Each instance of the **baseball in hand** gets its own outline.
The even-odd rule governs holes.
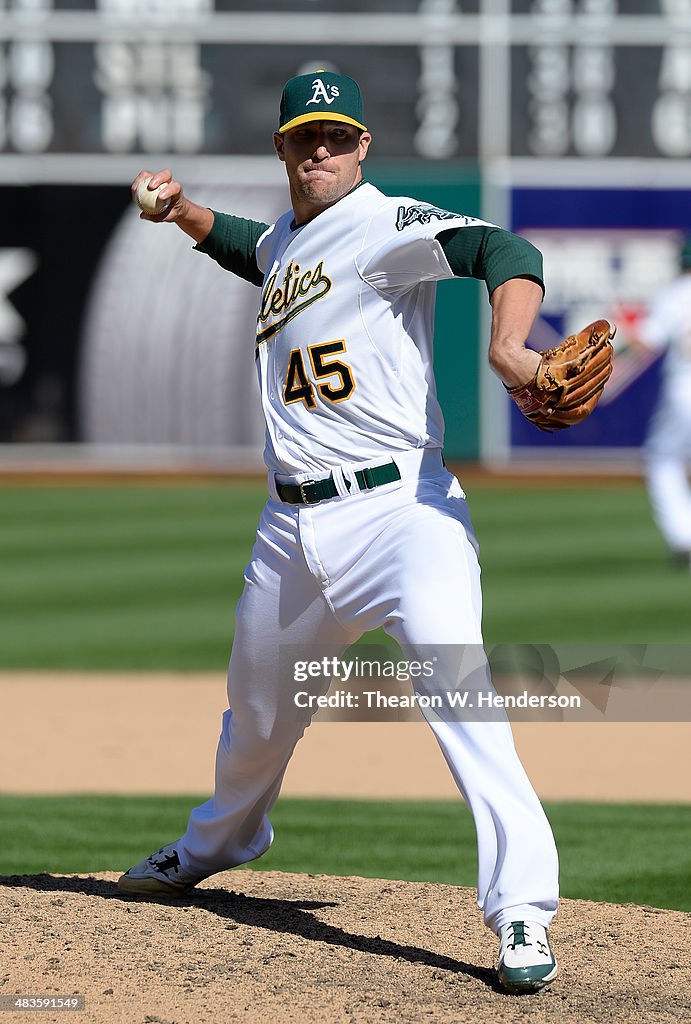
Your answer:
[[[170,199],[160,199],[159,194],[161,190],[168,182],[164,182],[152,191],[148,187],[151,177],[142,180],[139,184],[136,191],[136,200],[137,204],[144,213],[151,215],[156,215],[164,212],[170,205]]]

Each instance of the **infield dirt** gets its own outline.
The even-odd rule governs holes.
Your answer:
[[[39,1014],[43,1022],[87,1021],[101,1024],[216,1024],[221,1022],[327,1024],[400,1024],[488,1022],[547,1024],[681,1021],[689,1017],[688,982],[691,915],[673,911],[565,900],[551,931],[561,971],[551,988],[531,996],[512,996],[499,991],[493,970],[496,942],[482,924],[471,890],[442,885],[237,870],[206,880],[195,897],[172,903],[119,896],[114,873],[71,877],[43,875],[0,879],[4,946],[0,994],[84,995],[85,1011]],[[26,1012],[1,1014],[6,1024],[27,1020]]]
[[[194,898],[172,903],[120,897],[116,875],[0,877],[0,999],[16,994],[40,996],[83,994],[85,1011],[37,1014],[41,1022],[104,1024],[415,1024],[517,1024],[605,1024],[678,1022],[690,1018],[689,985],[691,914],[643,907],[563,900],[552,930],[561,975],[548,990],[533,996],[512,997],[498,990],[493,969],[497,940],[483,926],[473,891],[446,885],[235,870],[206,880]],[[224,688],[219,678],[41,676],[1,674],[0,775],[8,792],[150,791],[153,765],[165,764],[177,791],[203,792],[208,783]],[[673,764],[686,764],[689,726],[685,724],[524,727],[519,742],[544,797],[642,799],[642,776],[650,782],[649,799],[680,799]],[[444,796],[450,783],[427,729],[411,723],[324,724],[313,728],[292,770],[292,792],[313,793],[316,778],[322,792],[361,795],[365,786],[380,796]],[[37,1015],[2,1011],[0,1024],[18,1024]],[[362,780],[352,774],[354,729],[357,733]],[[569,742],[589,758],[564,756]],[[637,750],[637,773],[630,771],[630,750]]]
[[[142,793],[205,794],[212,791],[214,759],[221,716],[226,706],[225,681],[222,673],[135,673],[51,672],[0,672],[0,793]],[[688,752],[691,741],[691,723],[683,720],[668,722],[514,723],[514,734],[519,754],[540,797],[549,800],[689,802]],[[429,727],[423,722],[351,722],[317,721],[298,745],[283,786],[283,795],[390,799],[458,798],[458,793]]]

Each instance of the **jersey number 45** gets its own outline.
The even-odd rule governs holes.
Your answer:
[[[331,378],[328,382],[316,384],[317,389],[324,398],[331,402],[340,402],[348,399],[356,386],[351,367],[341,360],[332,357],[346,351],[345,341],[340,339],[309,346],[308,351],[313,377],[316,382]],[[306,370],[302,350],[298,348],[290,352],[283,391],[285,405],[303,401],[308,409],[316,408],[315,386],[310,379]]]

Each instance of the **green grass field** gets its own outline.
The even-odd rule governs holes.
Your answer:
[[[218,669],[226,664],[232,634],[233,616],[265,491],[263,483],[223,483],[202,485],[2,486],[0,495],[0,668],[171,669]],[[691,640],[691,581],[687,573],[673,571],[665,561],[663,543],[654,528],[642,484],[625,484],[571,487],[473,485],[468,496],[482,550],[486,640],[490,643],[682,643]]]
[[[248,868],[431,881],[470,886],[476,885],[475,837],[471,817],[460,801],[412,802],[283,799],[271,814],[278,839],[267,855]],[[567,897],[614,902],[631,902],[691,911],[688,881],[691,870],[691,807],[578,804],[546,804],[560,852],[562,894]],[[192,798],[138,797],[37,797],[0,796],[0,874],[93,872],[124,869],[183,832],[188,813],[195,802]]]
[[[233,616],[265,491],[262,483],[225,482],[214,484],[131,484],[76,486],[0,486],[0,669],[224,669],[232,637]],[[687,643],[691,636],[691,579],[667,566],[642,485],[621,482],[592,487],[471,485],[467,490],[482,551],[486,640],[490,643]],[[281,840],[256,866],[261,869],[352,874],[475,885],[475,854],[472,821],[461,804],[292,800],[280,801],[272,816]],[[565,896],[689,909],[690,807],[554,804],[548,807],[562,857],[562,885]],[[121,870],[181,832],[193,801],[189,798],[41,797],[0,796],[0,873]]]

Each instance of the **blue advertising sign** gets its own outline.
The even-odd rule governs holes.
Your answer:
[[[596,319],[605,318],[617,324],[614,371],[598,407],[587,421],[569,430],[547,435],[535,430],[511,403],[510,440],[512,450],[525,449],[634,449],[641,446],[657,394],[662,360],[627,346],[655,291],[677,275],[679,246],[683,237],[691,231],[691,190],[664,188],[520,188],[512,189],[512,229],[534,243],[545,255],[546,297],[530,339],[531,346],[542,352]]]

